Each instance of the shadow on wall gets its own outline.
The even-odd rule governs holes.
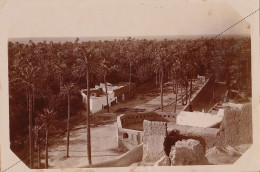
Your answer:
[[[169,133],[167,137],[165,137],[164,144],[164,150],[167,156],[169,156],[170,150],[171,152],[171,147],[178,141],[192,139],[200,141],[200,142],[202,145],[205,153],[206,149],[206,143],[203,137],[195,136],[189,136],[181,135],[179,131],[177,130],[173,130],[173,131]]]
[[[191,106],[185,106],[187,107],[183,110],[186,111],[198,111],[202,112],[203,110],[206,112],[208,112],[216,103],[217,102],[221,101],[225,95],[226,91],[227,91],[226,86],[225,84],[215,83],[215,101],[213,101],[213,90],[214,86],[213,81],[211,78],[205,85],[202,89],[196,96],[189,104]]]

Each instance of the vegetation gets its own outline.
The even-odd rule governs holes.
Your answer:
[[[40,123],[45,124],[46,134],[46,155],[48,152],[48,147],[49,123],[47,122],[50,116],[56,119],[63,119],[67,118],[67,158],[69,155],[69,140],[70,116],[74,114],[82,108],[80,90],[87,87],[87,141],[87,145],[89,164],[91,164],[91,153],[90,126],[89,121],[90,113],[89,98],[90,88],[99,83],[104,82],[106,86],[108,82],[113,84],[122,81],[133,82],[138,85],[155,77],[156,83],[160,84],[161,104],[161,111],[163,111],[163,86],[165,82],[171,82],[175,94],[179,90],[186,90],[186,100],[182,99],[183,104],[188,102],[188,89],[192,94],[192,88],[193,80],[199,75],[203,75],[216,81],[222,81],[226,82],[227,88],[235,90],[241,93],[246,91],[250,93],[251,88],[250,71],[251,66],[250,53],[250,39],[245,37],[236,38],[224,37],[225,38],[212,39],[202,38],[191,40],[181,39],[175,40],[150,40],[144,39],[140,40],[131,38],[109,41],[92,41],[82,42],[78,39],[73,42],[56,43],[52,42],[36,42],[30,41],[27,43],[9,42],[8,46],[9,60],[9,81],[10,121],[11,147],[17,150],[19,138],[28,138],[29,143],[30,167],[34,168],[33,161],[33,129],[35,126],[36,137],[44,127],[36,127]],[[38,152],[40,149],[40,141],[36,138],[38,141]],[[46,167],[48,167],[48,157],[47,154]],[[50,100],[52,99],[52,107],[50,107]],[[42,122],[36,122],[36,119],[42,120]],[[44,114],[40,119],[39,114]],[[176,112],[176,102],[174,110]],[[131,86],[128,91],[131,92]],[[107,107],[109,113],[109,104]]]

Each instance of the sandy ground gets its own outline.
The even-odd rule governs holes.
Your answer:
[[[86,135],[87,131],[84,125],[80,125],[76,128],[81,128],[71,132],[70,137],[70,157],[66,159],[66,138],[65,136],[55,141],[54,145],[50,146],[49,153],[49,167],[52,168],[78,167],[88,165],[87,148],[87,139]],[[113,159],[123,153],[117,151],[117,132],[116,123],[115,123],[96,127],[91,129],[91,137],[92,143],[91,141],[92,153],[92,164],[102,162]],[[41,161],[44,163],[44,160]]]

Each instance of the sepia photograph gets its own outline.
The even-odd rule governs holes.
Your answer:
[[[8,135],[9,139],[7,145],[11,151],[18,159],[17,163],[23,163],[29,169],[99,168],[122,167],[134,167],[196,166],[233,165],[253,146],[253,111],[252,36],[252,27],[248,18],[254,15],[259,15],[259,8],[257,7],[243,15],[234,9],[233,3],[229,1],[199,1],[201,2],[180,1],[170,2],[153,2],[143,1],[124,4],[119,3],[121,8],[116,12],[112,12],[117,1],[107,6],[98,4],[86,6],[94,20],[102,20],[89,22],[86,28],[90,28],[92,34],[84,33],[84,29],[78,34],[69,34],[57,26],[55,33],[59,31],[66,34],[46,34],[39,32],[32,34],[25,32],[6,36],[8,83],[7,81],[8,95],[7,101]],[[9,18],[13,25],[9,30],[22,24],[16,14]],[[34,12],[42,6],[31,6],[19,9],[22,15],[27,8]],[[30,21],[40,20],[41,16],[37,15],[23,20],[24,24]],[[141,10],[155,13],[150,18],[148,14],[142,14]],[[45,23],[35,24],[35,28],[46,27]],[[51,12],[54,17],[53,22],[58,21],[58,17]],[[43,22],[52,17],[48,15],[42,19]],[[12,171],[12,166],[1,170]],[[80,20],[84,20],[74,18],[68,21]],[[84,6],[78,13],[84,12]],[[1,130],[1,136],[6,131]]]

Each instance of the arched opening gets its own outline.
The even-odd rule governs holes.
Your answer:
[[[125,138],[123,139],[128,138],[128,134],[127,133],[123,133],[123,138]]]

